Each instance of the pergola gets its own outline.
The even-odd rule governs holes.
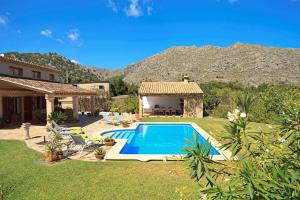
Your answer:
[[[46,106],[46,116],[49,116],[54,110],[54,99],[61,97],[72,97],[73,109],[73,117],[78,118],[78,96],[91,96],[93,100],[96,93],[91,91],[80,88],[75,85],[69,84],[65,84],[54,82],[41,81],[37,80],[19,78],[0,76],[0,117],[2,117],[4,113],[2,112],[6,109],[3,100],[6,97],[20,97],[21,101],[20,105],[22,106],[22,121],[27,121],[26,116],[27,111],[30,106],[30,102],[27,102],[28,97],[30,98],[38,96],[45,98]],[[90,106],[93,108],[95,106]]]

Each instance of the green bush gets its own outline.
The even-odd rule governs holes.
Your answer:
[[[129,96],[128,98],[124,100],[124,102],[123,106],[126,112],[135,113],[137,112],[138,108],[138,96]]]
[[[228,110],[231,110],[235,108],[240,107],[240,109],[244,109],[243,100],[245,105],[248,100],[250,105],[248,113],[249,119],[252,121],[270,123],[274,123],[274,119],[276,119],[280,114],[278,109],[283,106],[294,105],[300,105],[300,86],[285,84],[279,84],[275,85],[269,84],[262,84],[256,87],[252,86],[241,86],[236,83],[230,83],[208,82],[200,85],[200,86],[204,92],[204,111],[205,115],[225,118]],[[239,96],[240,100],[237,100]]]
[[[51,113],[48,117],[48,121],[51,121],[49,122],[53,121],[59,124],[65,121],[66,121],[67,118],[65,114],[60,111],[55,111]]]
[[[199,142],[198,138],[198,134],[195,134],[194,141],[185,140],[189,146],[183,149],[187,152],[186,161],[191,170],[191,177],[199,183],[200,187],[198,193],[205,197],[205,199],[300,199],[300,174],[299,170],[300,162],[299,158],[300,154],[300,106],[296,107],[279,107],[275,109],[281,114],[277,118],[279,125],[279,130],[270,134],[259,132],[254,132],[247,129],[248,123],[248,116],[244,113],[237,109],[232,113],[228,111],[228,117],[229,121],[225,128],[226,131],[221,136],[224,143],[221,148],[230,149],[232,153],[231,157],[234,161],[219,162],[212,160],[213,156],[209,154],[212,149],[209,140],[205,143]],[[183,196],[184,190],[181,194]]]
[[[112,102],[110,108],[110,112],[119,112],[120,109],[119,109],[118,105],[114,102]]]

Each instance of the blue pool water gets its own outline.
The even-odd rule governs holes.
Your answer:
[[[120,154],[173,154],[187,154],[181,150],[184,146],[188,146],[184,140],[184,138],[188,138],[190,141],[194,141],[193,136],[194,132],[195,133],[199,134],[199,143],[204,143],[207,141],[189,124],[141,124],[134,130],[119,130],[106,132],[101,135],[106,136],[112,135],[111,136],[116,139],[128,139],[126,144],[121,151]],[[213,155],[221,155],[213,146],[210,153]]]

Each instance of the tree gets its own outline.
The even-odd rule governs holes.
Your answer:
[[[244,113],[249,114],[250,111],[252,106],[255,101],[256,98],[247,91],[241,96],[238,96],[236,100],[236,101],[237,106],[242,110],[240,111],[246,112]]]
[[[110,82],[111,86],[111,96],[115,96],[127,94],[128,89],[126,84],[123,80],[123,77],[121,76],[117,76],[113,77],[107,80]]]

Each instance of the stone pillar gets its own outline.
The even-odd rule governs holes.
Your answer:
[[[139,116],[142,117],[143,117],[143,100],[141,95],[139,95]]]
[[[50,96],[46,94],[45,96],[46,104],[46,108],[47,120],[49,116],[49,114],[50,116],[53,111],[54,113],[54,97],[52,96]]]
[[[196,100],[197,101],[196,110],[196,116],[199,118],[203,118],[203,94],[202,94],[198,96]]]
[[[95,97],[93,96],[91,96],[90,99],[91,113],[93,114],[94,113],[96,109],[95,104]]]
[[[187,97],[184,98],[183,113],[183,117],[189,117],[189,113],[188,108],[189,110],[188,105],[188,101]]]
[[[77,119],[78,119],[78,96],[74,96],[72,97],[73,109],[73,117]]]

